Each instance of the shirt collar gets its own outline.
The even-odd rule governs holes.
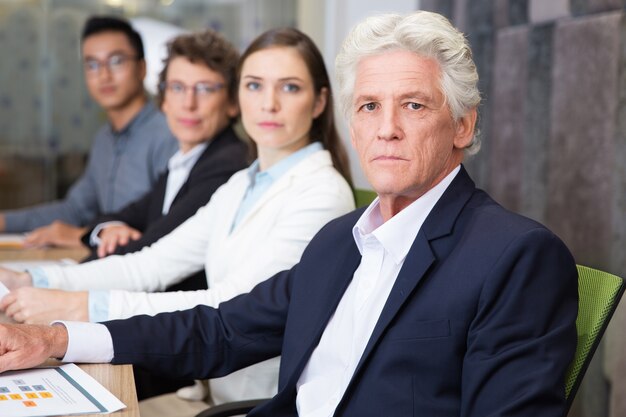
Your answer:
[[[193,166],[210,143],[205,142],[197,145],[187,152],[183,154],[180,149],[169,159],[168,164],[168,168],[170,171],[182,168],[189,168]]]
[[[363,255],[364,242],[371,237],[375,238],[392,257],[397,264],[401,264],[404,260],[423,223],[433,208],[460,170],[460,164],[440,182],[423,195],[386,222],[384,222],[380,211],[379,198],[375,199],[360,217],[353,228],[353,236],[359,252]]]
[[[108,124],[111,134],[118,136],[124,134],[135,127],[140,125],[151,115],[155,112],[158,111],[155,105],[152,101],[148,100],[142,108],[124,127],[117,131],[114,129],[110,123]]]
[[[323,145],[319,142],[316,141],[302,148],[285,158],[276,163],[261,173],[258,159],[253,162],[248,169],[248,176],[252,185],[261,178],[268,177],[272,182],[275,181],[287,172],[291,168],[310,155],[318,151],[323,150]]]

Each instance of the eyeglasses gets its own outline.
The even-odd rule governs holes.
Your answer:
[[[137,60],[137,57],[123,54],[113,54],[103,61],[96,59],[91,58],[84,61],[84,66],[85,72],[89,75],[95,75],[99,74],[100,70],[105,67],[111,72],[118,72],[122,71],[126,63],[132,60]]]
[[[185,97],[188,89],[192,91],[195,97],[200,98],[204,98],[210,96],[224,87],[224,83],[219,83],[199,82],[190,86],[178,81],[171,81],[167,82],[160,83],[160,89],[170,95],[177,98],[181,98]]]

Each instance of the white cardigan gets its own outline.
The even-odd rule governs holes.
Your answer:
[[[355,208],[350,186],[333,167],[329,151],[321,150],[310,155],[293,167],[276,181],[256,203],[230,234],[230,229],[240,203],[249,184],[247,170],[240,171],[215,192],[209,203],[176,229],[149,247],[135,253],[122,256],[112,256],[84,264],[64,267],[52,266],[43,268],[48,278],[50,288],[73,290],[118,289],[110,292],[109,319],[124,318],[139,314],[150,314],[191,308],[200,304],[213,306],[252,289],[255,285],[276,273],[296,264],[307,244],[322,226],[332,219]],[[278,360],[271,360],[211,381],[211,393],[216,403],[253,398],[269,397],[276,393]],[[134,291],[158,291],[178,282],[203,267],[206,272],[209,290],[161,293],[129,292]]]

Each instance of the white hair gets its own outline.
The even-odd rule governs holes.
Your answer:
[[[478,75],[469,45],[463,34],[459,31],[444,17],[435,13],[424,11],[418,11],[407,15],[387,14],[371,17],[356,26],[349,34],[343,43],[335,62],[338,90],[339,106],[345,117],[350,118],[353,105],[353,97],[357,65],[362,58],[387,52],[393,50],[407,50],[416,54],[434,59],[438,62],[441,72],[440,88],[453,118],[456,122],[469,111],[477,107],[480,102],[480,93],[477,87]],[[480,148],[480,141],[476,131],[472,141],[465,151],[468,155],[475,154]]]

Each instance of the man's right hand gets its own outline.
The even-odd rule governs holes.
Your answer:
[[[68,345],[68,334],[65,326],[61,325],[46,326],[40,325],[24,325],[0,324],[0,372],[11,370],[24,369],[31,368],[40,364],[51,357],[61,358],[65,355]]]
[[[5,217],[4,215],[0,213],[0,232],[4,232],[6,228],[6,224]]]
[[[28,286],[32,286],[32,278],[30,274],[26,272],[17,272],[7,268],[0,267],[0,280],[9,290],[13,290],[19,288]]]
[[[143,236],[141,232],[125,224],[117,224],[106,227],[100,231],[99,235],[100,243],[97,251],[100,258],[104,257],[115,252],[115,249],[119,246],[125,246],[132,240],[136,240]]]

